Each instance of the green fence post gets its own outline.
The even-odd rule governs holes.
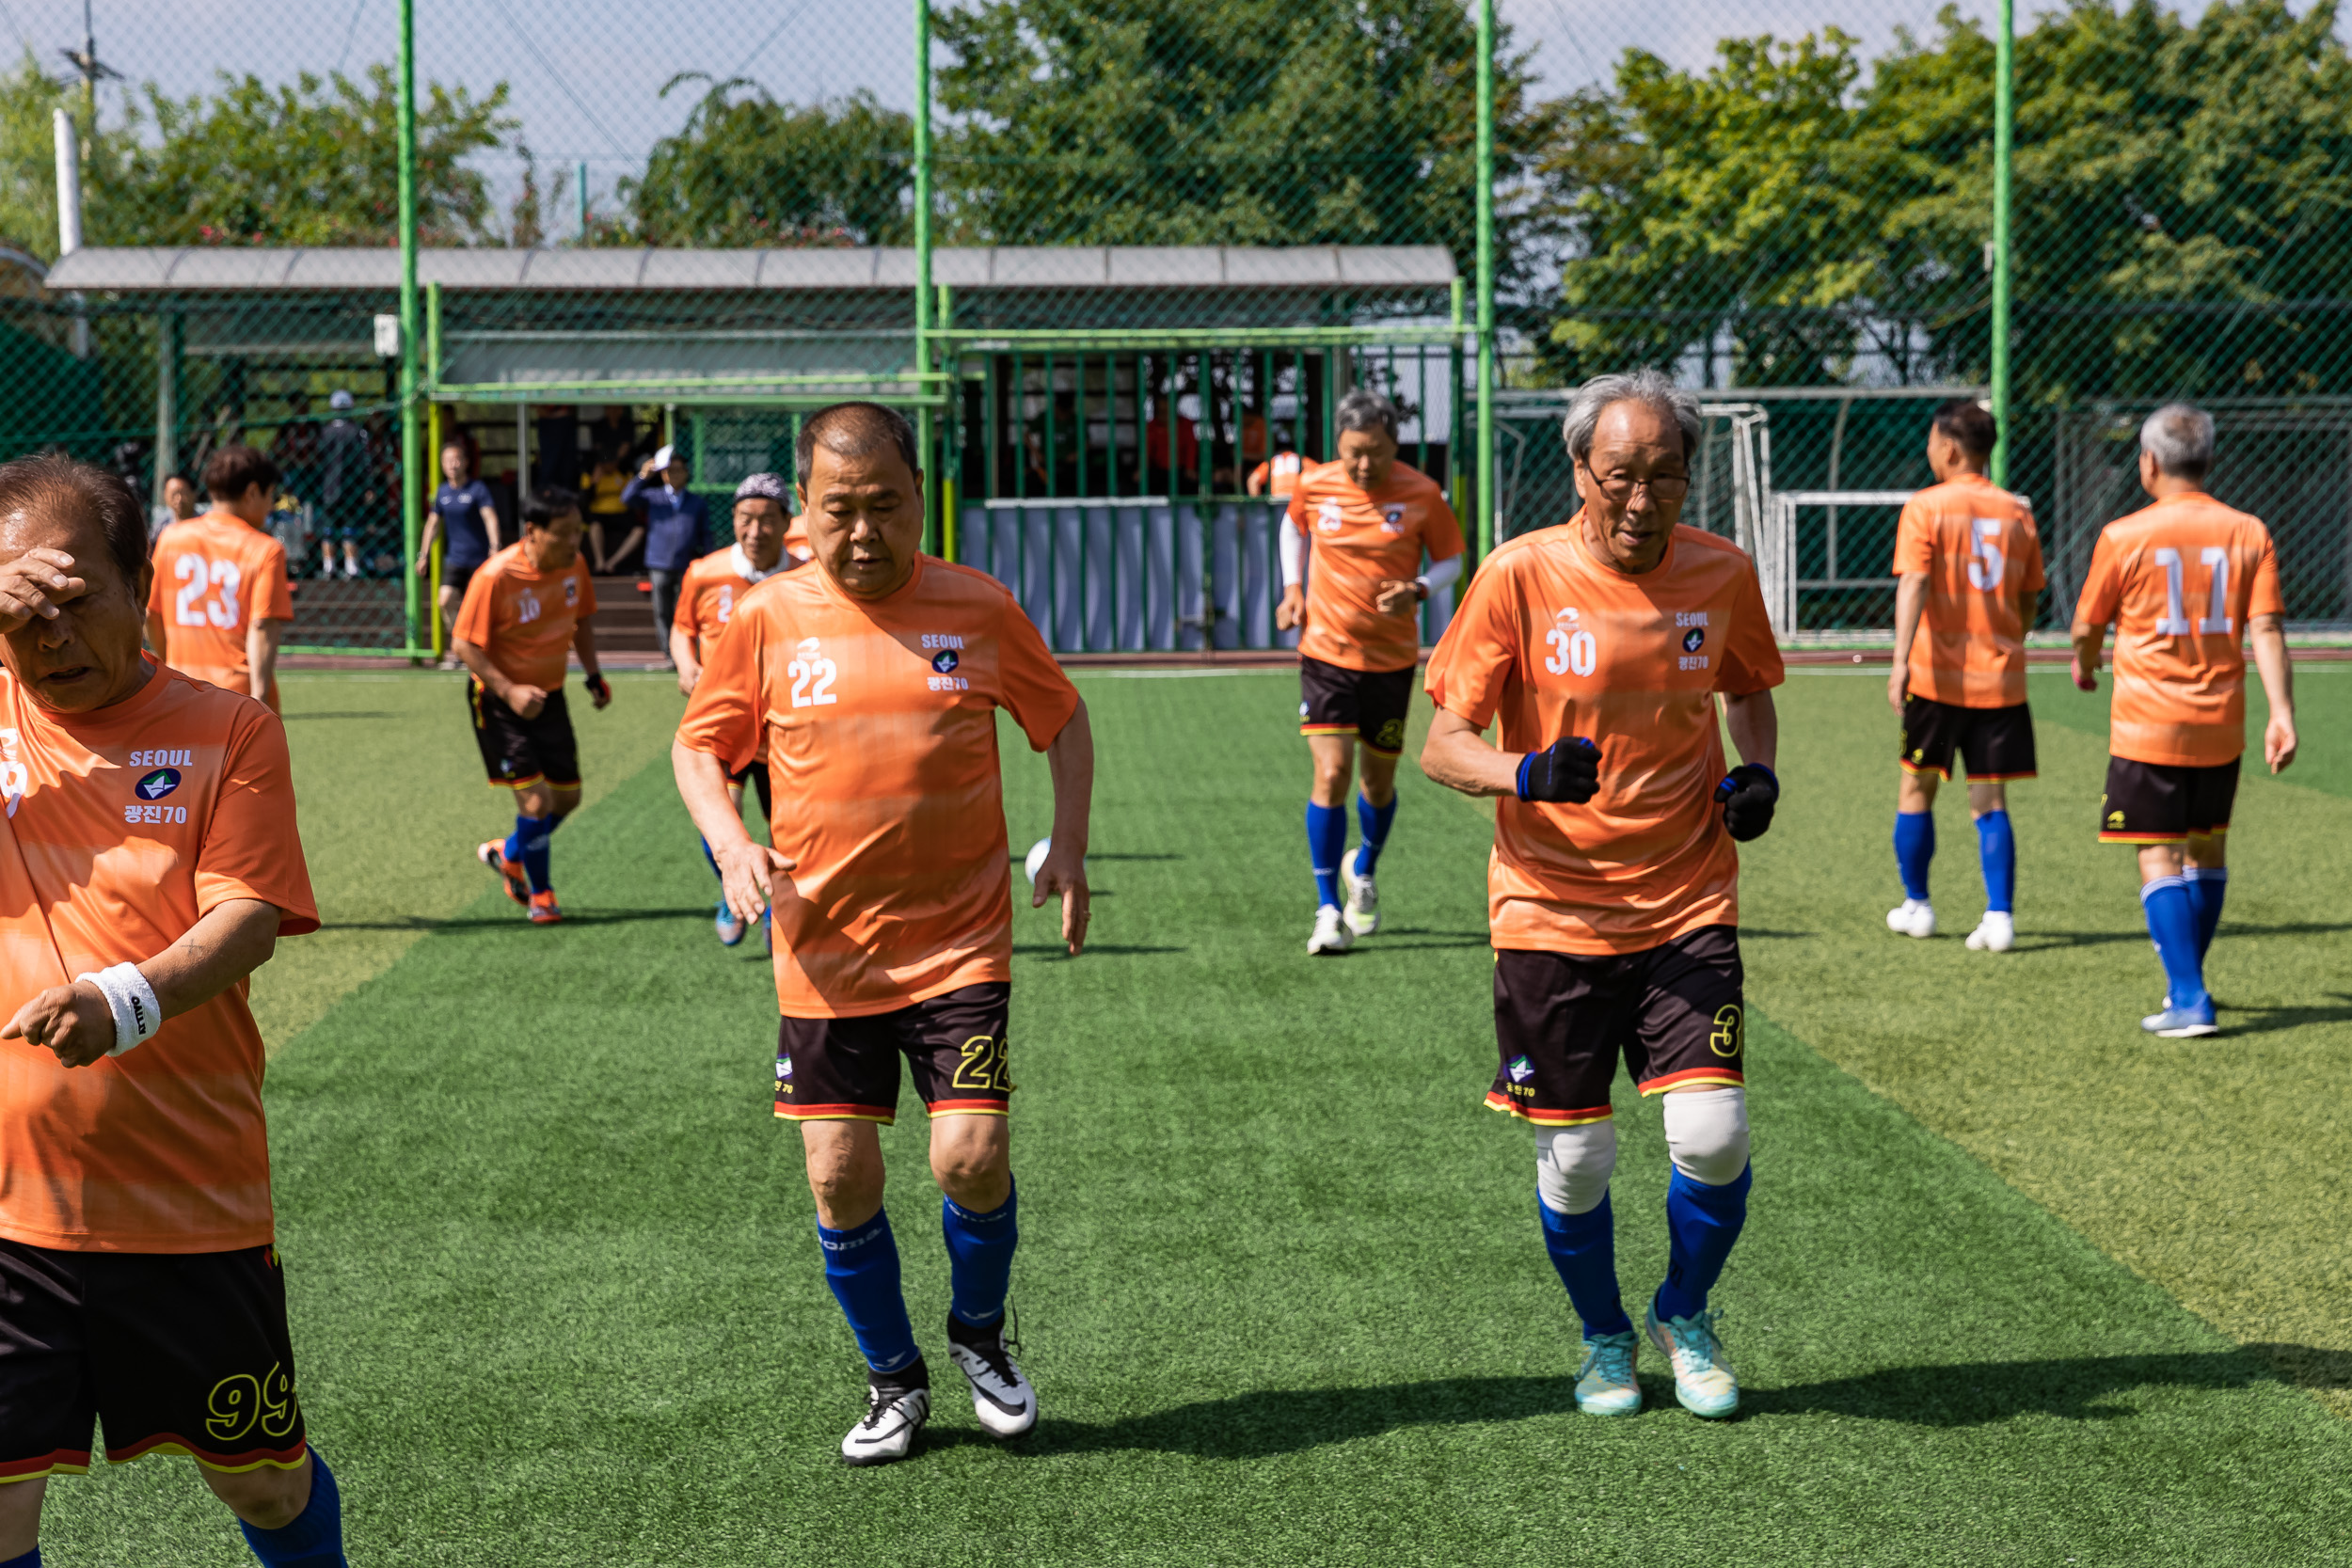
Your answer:
[[[916,271],[914,328],[918,387],[926,400],[918,406],[918,451],[935,470],[942,467],[935,447],[934,425],[929,394],[933,383],[924,378],[935,368],[931,336],[932,308],[930,2],[915,0],[915,68],[917,105],[914,129],[914,231]],[[941,547],[932,530],[945,476],[934,471],[927,499],[924,548],[935,551]]]
[[[399,393],[401,407],[400,434],[402,453],[401,522],[405,642],[412,657],[419,646],[419,580],[414,569],[421,531],[421,515],[424,498],[422,442],[418,415],[419,343],[417,164],[415,111],[414,0],[400,0],[398,58],[400,95],[397,111],[399,225],[401,252]]]
[[[1996,439],[1990,464],[1990,477],[1994,484],[2006,486],[2010,437],[2010,322],[2012,283],[2011,177],[2014,126],[2014,42],[2013,0],[1999,0],[1995,67],[1993,241],[1993,270],[1991,302],[1991,404],[1996,425]]]
[[[1477,557],[1482,561],[1493,548],[1499,522],[1495,490],[1496,456],[1493,395],[1495,378],[1494,91],[1493,64],[1495,39],[1493,0],[1480,0],[1477,21],[1476,104],[1476,212],[1477,452],[1475,490]]]

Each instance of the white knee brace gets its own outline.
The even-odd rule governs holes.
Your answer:
[[[1583,1125],[1536,1130],[1538,1192],[1542,1202],[1553,1212],[1572,1215],[1583,1214],[1597,1207],[1606,1196],[1616,1155],[1616,1139],[1613,1123],[1606,1119]]]
[[[1705,1185],[1721,1186],[1736,1181],[1750,1161],[1750,1137],[1743,1088],[1729,1086],[1712,1089],[1669,1092],[1661,1096],[1664,1131],[1673,1163],[1682,1174]]]

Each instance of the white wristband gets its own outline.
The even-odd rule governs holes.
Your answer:
[[[136,966],[126,961],[103,971],[78,974],[75,980],[94,983],[109,1004],[115,1025],[116,1040],[108,1054],[119,1056],[155,1036],[164,1021],[160,1002],[149,982]]]

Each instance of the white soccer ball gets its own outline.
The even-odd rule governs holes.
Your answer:
[[[1051,841],[1049,837],[1039,840],[1028,851],[1025,861],[1025,870],[1028,880],[1033,886],[1051,847]]]

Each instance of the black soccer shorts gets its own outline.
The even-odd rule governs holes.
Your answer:
[[[563,690],[549,691],[539,715],[527,720],[469,675],[467,682],[469,714],[478,746],[490,784],[518,788],[542,782],[560,789],[576,789],[581,782],[576,740]]]
[[[2208,767],[2149,763],[2111,756],[2100,809],[2100,841],[2108,843],[2173,844],[2193,837],[2218,836],[2227,832],[2239,782],[2242,758]]]
[[[109,1463],[125,1463],[151,1452],[182,1452],[218,1471],[297,1467],[306,1456],[306,1428],[296,1394],[282,1272],[273,1246],[184,1255],[63,1251],[0,1239],[0,1481],[87,1470],[96,1421],[103,1421]]]
[[[2013,780],[2037,776],[2035,736],[2028,705],[1994,708],[1964,707],[1908,693],[1904,703],[1899,759],[1904,769],[1916,774],[1937,773],[1948,783],[1956,752],[1961,757],[1969,780]]]
[[[1691,1085],[1740,1085],[1744,1083],[1743,973],[1735,927],[1710,926],[1642,952],[1604,957],[1505,948],[1496,953],[1494,993],[1500,1068],[1486,1101],[1489,1107],[1543,1127],[1574,1126],[1609,1119],[1611,1093],[1620,1054],[1640,1093],[1646,1096]]]
[[[843,1018],[783,1018],[780,1022],[774,1107],[776,1117],[795,1120],[863,1120],[892,1124],[899,1094],[899,1059],[903,1056],[929,1114],[1008,1114],[1012,1084],[1007,1063],[1009,985],[1003,981],[973,985],[886,1013]]]
[[[729,783],[739,788],[748,784],[754,790],[761,811],[761,821],[768,824],[772,818],[772,804],[771,778],[766,761],[756,761],[747,765],[743,769],[730,775]]]
[[[1367,749],[1391,757],[1402,753],[1417,669],[1411,666],[1396,671],[1364,672],[1300,657],[1301,692],[1299,733],[1303,736],[1356,736]]]

